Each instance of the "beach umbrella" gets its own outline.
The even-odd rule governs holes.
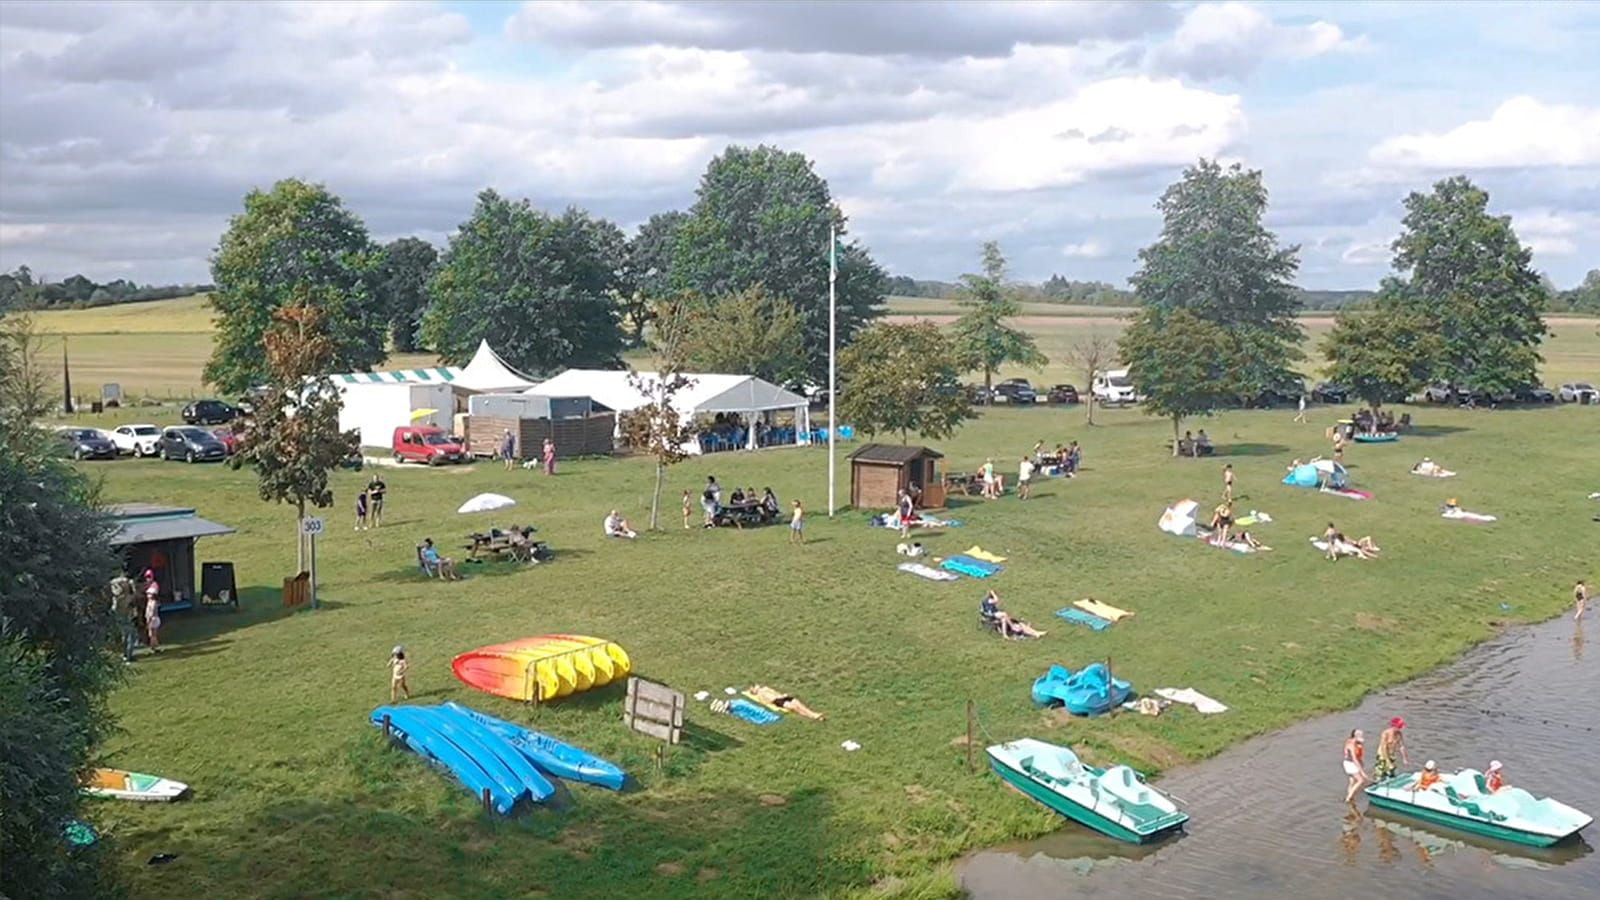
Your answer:
[[[462,514],[494,511],[516,505],[516,501],[511,498],[496,493],[482,493],[465,502],[457,511]]]
[[[410,421],[415,422],[439,412],[437,409],[424,408],[415,410],[410,415]]]

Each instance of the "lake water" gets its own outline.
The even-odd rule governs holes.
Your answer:
[[[1434,672],[1366,699],[1358,709],[1312,720],[1231,748],[1210,761],[1169,772],[1156,785],[1178,798],[1191,817],[1186,834],[1151,847],[1125,845],[1068,822],[1063,829],[1038,840],[988,849],[969,856],[960,866],[961,882],[975,900],[1052,900],[1067,897],[1148,898],[1450,898],[1454,900],[1485,898],[1600,898],[1600,859],[1588,842],[1600,840],[1600,823],[1554,849],[1538,850],[1474,837],[1367,807],[1363,797],[1355,814],[1342,802],[1346,781],[1339,764],[1342,739],[1356,726],[1367,734],[1369,764],[1374,760],[1377,737],[1391,716],[1402,716],[1413,768],[1432,758],[1447,772],[1459,767],[1483,769],[1492,758],[1504,762],[1508,783],[1600,816],[1600,617],[1586,622],[1598,645],[1586,649],[1583,629],[1568,618],[1510,632]]]

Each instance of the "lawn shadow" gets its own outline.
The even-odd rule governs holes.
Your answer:
[[[707,753],[715,753],[744,746],[744,742],[738,738],[693,722],[686,721],[682,729],[683,745],[692,749]]]
[[[1411,429],[1406,436],[1429,437],[1442,436],[1470,431],[1469,427],[1445,425],[1413,425]]]
[[[1216,456],[1269,456],[1287,454],[1292,449],[1286,445],[1257,443],[1242,443],[1238,444],[1223,445],[1227,452],[1218,452]]]
[[[285,618],[297,610],[283,607],[281,587],[263,586],[250,586],[239,591],[239,605],[236,611],[231,608],[212,608],[198,607],[178,613],[169,613],[164,616],[163,634],[170,633],[175,641],[192,642],[209,640],[220,634]]]

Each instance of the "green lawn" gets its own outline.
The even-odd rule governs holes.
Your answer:
[[[1225,456],[1198,462],[1165,456],[1166,424],[1133,411],[1106,412],[1091,430],[1078,410],[995,410],[941,446],[953,468],[971,468],[993,454],[1006,468],[1037,439],[1084,442],[1085,477],[1044,482],[1032,501],[967,502],[952,511],[966,526],[923,538],[940,555],[979,544],[1010,559],[994,583],[1010,610],[1051,632],[1037,643],[1002,642],[973,624],[982,583],[933,584],[895,571],[897,534],[867,527],[860,512],[824,518],[826,454],[814,448],[689,460],[670,471],[666,530],[627,544],[598,538],[602,516],[617,506],[640,525],[653,469],[642,460],[574,462],[553,479],[494,466],[390,471],[389,523],[380,531],[352,532],[348,512],[360,475],[340,473],[329,535],[320,544],[324,609],[285,614],[273,588],[294,567],[291,511],[259,502],[250,472],[132,459],[98,465],[107,498],[190,504],[241,533],[202,541],[200,558],[234,560],[244,592],[244,613],[172,615],[163,656],[139,662],[112,701],[124,731],[107,748],[110,763],[191,782],[195,797],[173,805],[94,803],[90,815],[118,837],[137,897],[948,897],[955,892],[947,863],[964,850],[1047,831],[1060,822],[965,766],[965,701],[977,702],[984,742],[1032,734],[1151,771],[1212,754],[1233,742],[1333,708],[1446,661],[1505,622],[1538,620],[1562,611],[1573,579],[1595,576],[1594,444],[1600,407],[1477,412],[1413,409],[1423,434],[1349,452],[1353,482],[1377,495],[1364,504],[1279,485],[1286,461],[1324,451],[1323,425],[1348,408],[1316,409],[1312,425],[1294,425],[1288,412],[1231,413],[1204,423]],[[511,821],[487,820],[464,791],[408,754],[385,748],[366,716],[387,698],[386,656],[394,643],[409,647],[419,702],[455,701],[541,727],[626,765],[642,786],[622,795],[578,786],[562,809],[536,809]],[[694,706],[691,738],[655,773],[652,742],[622,728],[620,685],[532,710],[467,689],[451,676],[449,658],[479,645],[549,632],[582,632],[621,641],[641,674],[691,692],[759,681],[792,691],[829,718],[757,727]],[[1106,658],[1139,689],[1194,686],[1234,708],[1204,719],[1188,711],[1070,723],[1030,706],[1028,684],[1052,662],[1076,666]],[[783,528],[734,532],[680,528],[674,498],[709,475],[806,501],[811,543],[790,548]],[[489,522],[534,522],[559,553],[555,563],[531,569],[472,567],[463,583],[427,581],[413,568],[413,545],[427,535],[448,546]],[[1154,522],[1170,501],[1215,497],[1224,460],[1237,467],[1243,508],[1268,510],[1276,520],[1256,533],[1278,550],[1249,558],[1160,534]],[[1305,543],[1330,520],[1385,547],[1382,561],[1327,563]],[[1137,611],[1135,618],[1101,635],[1060,623],[1051,611],[1087,596]],[[511,515],[469,519],[452,512],[467,497],[489,489],[519,500]],[[1502,519],[1490,527],[1441,520],[1434,509],[1447,495]],[[1407,475],[1409,464],[1426,454],[1463,474],[1445,483]],[[173,865],[145,866],[160,851],[180,854]]]

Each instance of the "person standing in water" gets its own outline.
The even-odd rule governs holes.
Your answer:
[[[1588,595],[1585,581],[1581,580],[1576,582],[1573,592],[1575,607],[1574,621],[1580,621],[1585,612]]]
[[[1395,757],[1398,750],[1400,762],[1409,765],[1402,732],[1405,725],[1403,718],[1395,717],[1390,720],[1389,727],[1381,733],[1377,753],[1377,760],[1373,774],[1375,780],[1382,780],[1394,777],[1397,772]]]
[[[1342,768],[1349,778],[1346,802],[1353,805],[1355,794],[1365,782],[1367,778],[1363,763],[1364,751],[1364,735],[1360,729],[1353,729],[1344,744],[1343,749]]]

